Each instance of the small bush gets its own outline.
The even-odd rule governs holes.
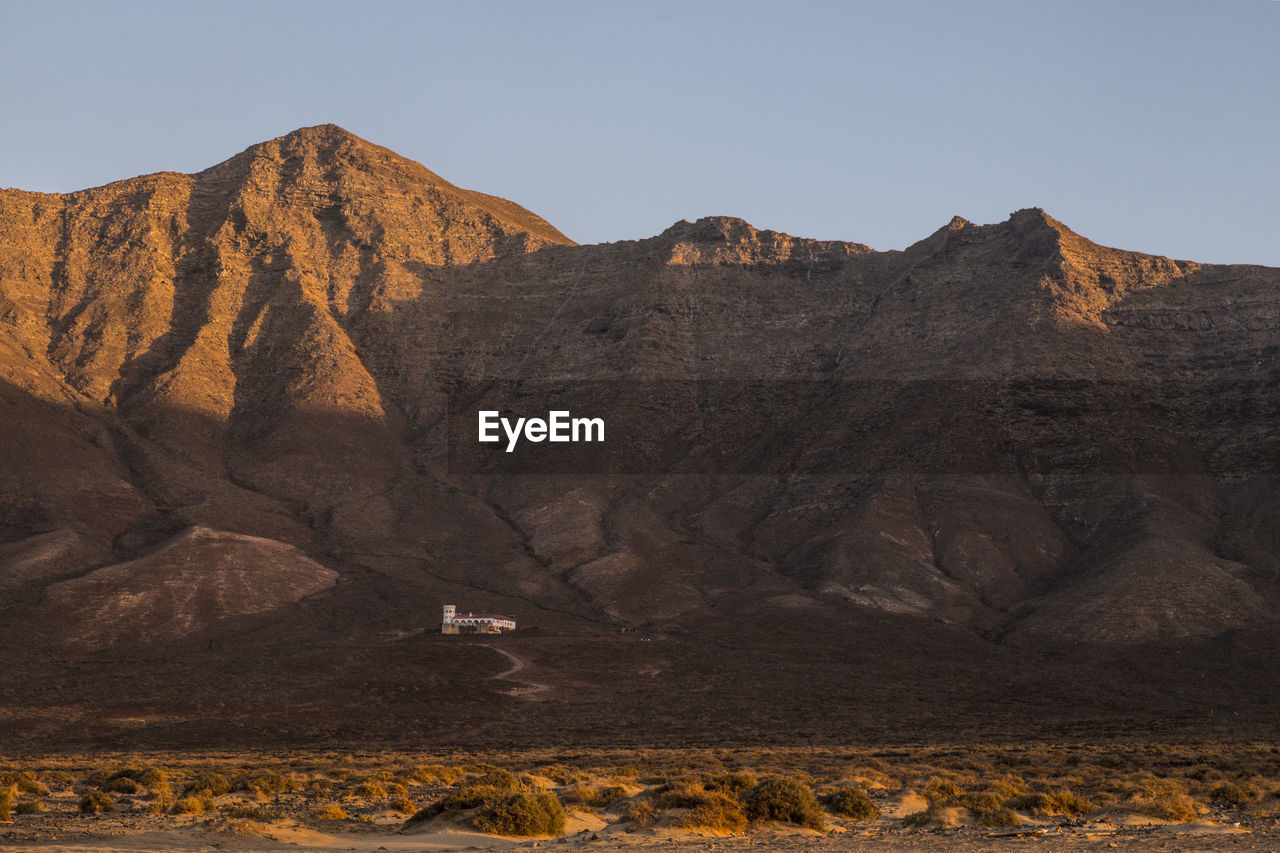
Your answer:
[[[209,810],[212,806],[212,802],[208,797],[192,796],[184,796],[176,801],[171,809],[174,814],[185,815],[190,815],[201,814]]]
[[[509,836],[558,835],[564,831],[566,815],[560,801],[553,793],[526,793],[522,792],[513,794],[483,808],[475,817],[473,824],[482,831]]]
[[[1065,788],[1050,792],[1040,792],[1013,798],[1006,803],[1015,810],[1028,812],[1036,817],[1077,816],[1089,813],[1094,808],[1090,801]]]
[[[972,813],[977,824],[981,826],[991,827],[1012,826],[1018,825],[1018,819],[1015,813],[1005,805],[1005,797],[995,791],[983,791],[964,795],[958,798],[958,802]]]
[[[580,773],[575,772],[560,764],[554,764],[550,765],[546,765],[537,769],[536,774],[550,779],[562,785],[565,785],[579,781],[581,777]]]
[[[11,807],[13,802],[17,795],[17,785],[10,783],[8,784],[0,785],[0,822],[9,822],[11,819]]]
[[[335,785],[334,781],[330,779],[321,777],[316,777],[309,780],[305,788],[306,792],[316,796],[327,797],[332,791]]]
[[[1229,783],[1215,787],[1210,794],[1210,800],[1216,805],[1227,808],[1243,808],[1260,799],[1262,792],[1255,786],[1251,784],[1237,784]]]
[[[315,815],[318,819],[327,820],[343,820],[347,819],[348,815],[339,805],[331,803],[320,807],[315,811]]]
[[[414,780],[420,783],[437,783],[447,785],[453,785],[465,776],[461,770],[441,764],[429,764],[416,767],[411,772]]]
[[[183,792],[184,796],[202,796],[215,797],[230,793],[231,787],[226,777],[220,773],[212,772],[198,776],[185,786]]]
[[[367,781],[359,784],[354,791],[355,796],[371,799],[378,800],[387,798],[388,794],[387,786],[378,781]]]
[[[806,785],[794,779],[786,778],[775,778],[762,782],[747,792],[744,798],[744,812],[751,821],[773,820],[820,830],[825,830],[825,819],[811,789]]]
[[[412,814],[415,810],[414,803],[408,796],[402,795],[393,795],[390,800],[390,805],[392,809],[403,814]]]
[[[103,785],[112,778],[112,771],[106,770],[97,770],[90,773],[83,781],[87,784],[96,787]]]
[[[656,822],[659,812],[654,802],[650,799],[645,798],[630,802],[624,811],[623,817],[640,827],[652,827]]]
[[[167,772],[164,768],[150,767],[131,767],[118,770],[111,774],[103,784],[110,784],[119,780],[130,780],[141,786],[151,789],[168,789],[168,777]]]
[[[867,820],[873,820],[879,816],[880,810],[863,788],[848,785],[826,793],[821,799],[822,804],[831,812],[842,817],[860,821]]]
[[[260,821],[268,821],[276,819],[280,816],[278,812],[259,805],[237,804],[225,804],[218,807],[218,811],[230,818]]]
[[[79,812],[96,815],[112,811],[114,807],[114,800],[106,793],[99,791],[94,791],[84,796],[79,802]]]
[[[582,806],[594,808],[599,807],[605,807],[626,796],[626,791],[620,786],[595,787],[588,785],[577,785],[559,794],[565,804]]]
[[[710,791],[717,791],[733,796],[738,796],[755,787],[758,783],[757,777],[748,772],[733,772],[735,773],[712,774],[703,778],[703,787]]]
[[[471,773],[485,775],[494,772],[507,772],[493,764],[481,763],[469,763],[461,766],[460,770],[466,773]]]
[[[1026,783],[1021,777],[1006,775],[986,785],[986,790],[994,793],[1006,800],[1027,794]]]
[[[1140,778],[1136,784],[1128,789],[1129,797],[1124,805],[1138,812],[1171,821],[1186,822],[1194,820],[1197,815],[1195,804],[1187,794],[1185,786],[1177,780],[1148,775]]]
[[[296,786],[291,780],[279,773],[271,771],[266,771],[238,777],[231,786],[231,790],[247,792],[260,800],[267,800],[280,793],[294,790]]]
[[[975,821],[979,826],[990,827],[1016,826],[1020,823],[1016,814],[1005,805],[1005,799],[1000,795],[994,792],[987,791],[966,795],[960,798],[960,802],[973,814]]]
[[[36,800],[28,800],[16,803],[13,808],[13,813],[17,815],[28,815],[42,813],[47,810],[43,802]]]
[[[49,792],[49,786],[36,778],[36,774],[28,770],[24,770],[18,774],[0,774],[0,786],[11,785],[18,789],[18,794],[35,794],[39,797],[45,797]]]
[[[491,806],[517,793],[531,793],[520,778],[505,770],[495,769],[451,792],[435,803],[421,810],[409,819],[409,823],[416,823],[446,812]]]
[[[931,805],[945,805],[959,798],[963,792],[960,786],[949,779],[933,776],[928,779],[920,792]]]
[[[882,762],[874,760],[867,765],[856,768],[850,775],[855,780],[885,788],[895,790],[902,788],[902,781],[886,773],[888,766]]]
[[[48,784],[64,786],[74,783],[75,777],[70,774],[63,771],[50,771],[43,774],[43,781]]]
[[[693,808],[708,802],[710,794],[703,786],[702,781],[685,781],[678,783],[674,783],[662,786],[655,791],[655,805],[662,808]]]
[[[134,779],[127,777],[119,777],[117,778],[111,778],[102,784],[101,790],[113,793],[117,793],[131,795],[139,793],[143,787]]]
[[[703,829],[729,833],[740,833],[746,828],[747,821],[738,801],[721,792],[710,792],[700,804],[690,809],[688,813],[675,821],[676,825],[684,828]]]

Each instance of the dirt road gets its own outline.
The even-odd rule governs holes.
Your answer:
[[[503,691],[506,695],[523,698],[531,698],[535,695],[551,690],[550,685],[544,683],[513,679],[512,676],[526,668],[526,662],[515,654],[496,646],[487,644],[479,644],[506,657],[512,665],[511,668],[491,677],[494,680],[509,680],[524,686],[516,687]]]

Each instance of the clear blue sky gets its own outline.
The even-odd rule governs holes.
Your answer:
[[[724,213],[788,233],[902,249],[959,214],[977,222],[1001,221],[1014,209],[1038,205],[1079,232],[1105,244],[1205,261],[1280,264],[1280,3],[1272,0],[972,0],[885,0],[881,2],[447,2],[0,2],[0,186],[62,192],[158,170],[196,171],[299,126],[332,122],[417,160],[461,186],[501,195],[529,207],[582,243],[655,235],[677,219]]]

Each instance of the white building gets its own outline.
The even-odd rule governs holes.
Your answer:
[[[516,623],[511,617],[489,614],[457,614],[455,605],[443,605],[442,633],[447,634],[475,633],[498,634],[508,631],[515,631]]]

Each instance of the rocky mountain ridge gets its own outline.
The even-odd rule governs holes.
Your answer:
[[[419,165],[327,124],[265,142],[196,175],[160,173],[66,195],[0,191],[0,552],[1,624],[54,650],[143,648],[176,641],[214,644],[247,631],[268,645],[288,633],[340,642],[425,629],[445,598],[510,612],[548,631],[606,632],[639,626],[698,627],[713,614],[835,622],[890,618],[905,632],[940,623],[992,644],[1176,644],[1271,628],[1280,598],[1280,509],[1274,415],[1280,402],[1280,269],[1199,264],[1097,246],[1035,208],[991,226],[956,219],[902,252],[790,237],[723,216],[680,222],[653,238],[582,247],[514,203],[457,188]],[[624,475],[585,466],[573,477],[451,468],[449,412],[486,400],[501,408],[539,382],[578,393],[576,402],[622,419],[673,425],[644,449],[659,468]],[[717,451],[720,468],[680,467]]]

